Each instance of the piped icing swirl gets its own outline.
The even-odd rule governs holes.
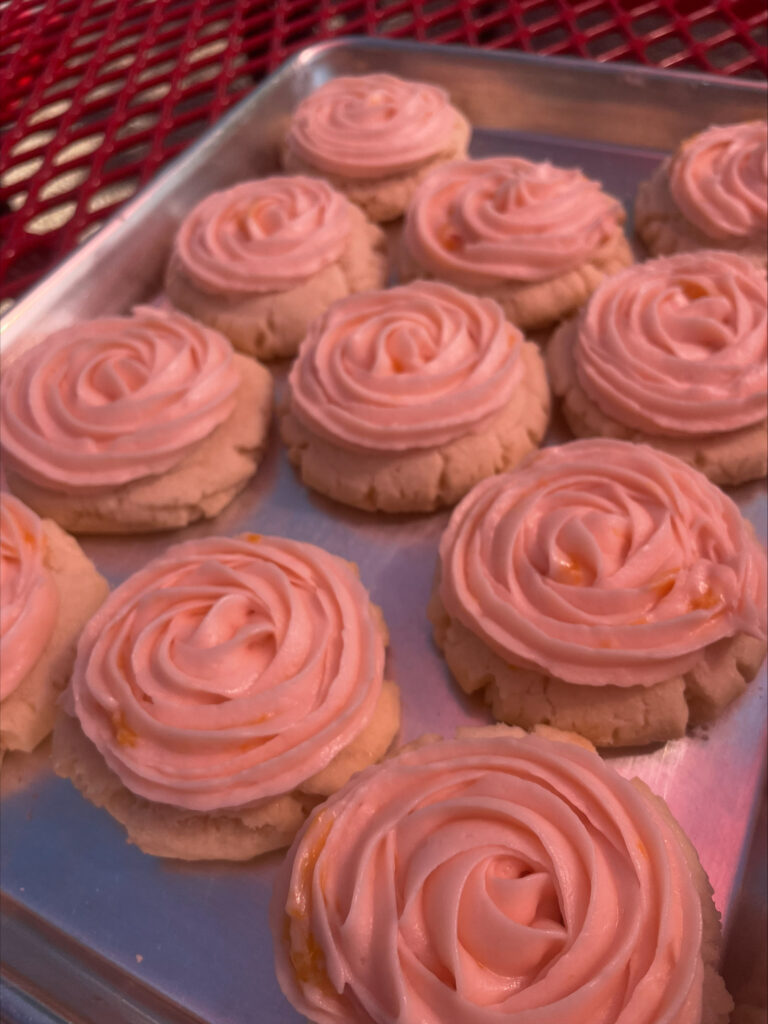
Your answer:
[[[42,522],[36,514],[9,493],[1,492],[0,497],[0,701],[15,691],[42,654],[56,624],[59,606],[58,592],[45,561],[47,545]]]
[[[190,212],[182,223],[174,242],[174,255],[189,278],[201,289],[214,293],[263,293],[288,290],[339,259],[346,246],[351,226],[348,200],[322,180],[300,176],[281,176],[245,182],[207,197]]]
[[[703,981],[701,902],[684,852],[672,826],[648,796],[586,749],[509,730],[509,734],[437,742],[408,751],[360,774],[313,813],[294,842],[276,883],[271,909],[278,981],[295,1008],[317,1024],[447,1024],[488,1024],[512,1020],[527,1024],[700,1024]]]
[[[30,481],[55,490],[98,490],[171,470],[195,445],[213,432],[233,411],[239,382],[231,345],[222,335],[178,313],[138,306],[131,317],[111,317],[82,322],[53,333],[45,341],[19,355],[4,371],[1,387],[0,444],[8,465]]]
[[[292,412],[314,432],[344,447],[396,451],[435,446],[452,441],[502,409],[522,380],[522,334],[505,320],[501,307],[491,300],[478,299],[438,282],[417,282],[407,286],[353,296],[336,303],[321,321],[315,323],[302,345],[289,379]]]
[[[763,421],[768,411],[768,288],[765,276],[745,257],[720,252],[703,251],[645,262],[604,280],[593,294],[574,328],[573,350],[577,378],[585,393],[607,414],[625,424],[651,434],[702,435],[733,430]]]
[[[546,449],[512,473],[484,480],[456,508],[440,544],[442,571],[439,593],[448,614],[461,622],[505,660],[544,671],[567,682],[585,685],[653,685],[689,670],[707,645],[742,632],[763,639],[766,631],[766,555],[734,503],[701,474],[671,456],[643,445],[595,438]]]
[[[544,281],[581,266],[620,233],[625,214],[619,201],[603,192],[599,183],[585,177],[579,170],[558,168],[547,162],[537,163],[516,157],[498,157],[490,159],[449,163],[433,171],[418,188],[405,219],[404,242],[414,261],[431,273],[458,283],[477,284]]]
[[[443,89],[428,84],[403,80],[387,74],[335,78],[323,85],[302,101],[293,116],[286,139],[287,147],[304,161],[325,172],[361,179],[373,179],[410,170],[449,149],[458,116]]]
[[[765,247],[768,224],[768,129],[764,122],[755,121],[740,124],[712,127],[685,141],[668,165],[669,189],[675,203],[684,216],[710,238],[731,242],[736,238]]]
[[[327,765],[371,720],[383,683],[384,641],[366,592],[350,564],[310,544],[252,534],[237,538],[210,538],[176,545],[116,589],[83,631],[70,688],[70,710],[76,713],[83,730],[127,788],[146,799],[202,812],[248,805],[292,791]]]

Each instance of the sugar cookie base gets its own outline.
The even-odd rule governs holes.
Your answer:
[[[263,801],[255,806],[202,813],[153,802],[132,793],[106,764],[96,748],[84,734],[77,720],[62,712],[57,716],[53,739],[53,767],[57,774],[71,780],[84,796],[98,807],[103,807],[126,828],[128,840],[150,855],[188,860],[245,860],[288,845],[313,807],[341,786],[356,772],[382,758],[399,729],[400,719],[399,690],[393,682],[385,681],[372,719],[356,738],[321,771],[292,792]]]
[[[176,467],[165,474],[141,479],[101,493],[82,494],[53,491],[26,480],[15,470],[7,470],[8,483],[12,491],[40,515],[48,516],[73,533],[122,533],[147,532],[182,527],[198,519],[214,517],[240,492],[255,472],[265,446],[270,422],[273,384],[270,372],[254,361],[236,353],[234,359],[241,379],[235,408],[230,417],[186,455]]]
[[[747,683],[755,676],[765,655],[766,644],[743,633],[718,641],[705,648],[695,666],[684,674],[651,686],[588,686],[569,683],[535,668],[526,668],[504,660],[458,620],[449,617],[435,585],[428,611],[434,630],[434,638],[458,684],[467,693],[482,692],[496,719],[529,729],[541,723],[579,733],[599,747],[642,745],[682,737],[688,727],[713,721],[723,709],[745,690]]]
[[[67,683],[74,661],[77,641],[83,627],[107,596],[109,589],[107,582],[97,571],[75,540],[50,520],[44,520],[43,527],[46,543],[45,564],[50,571],[59,596],[59,609],[56,623],[40,657],[14,691],[5,698],[0,706],[0,761],[5,751],[16,750],[30,752],[51,732],[56,714],[56,701]]]
[[[569,427],[577,437],[608,437],[651,445],[679,458],[719,485],[736,485],[765,476],[768,469],[768,424],[766,420],[740,429],[695,437],[676,437],[660,434],[649,434],[621,423],[602,411],[583,389],[578,380],[573,355],[576,328],[574,322],[569,322],[556,329],[547,347],[546,362],[553,393],[562,399],[562,410]]]
[[[526,332],[548,328],[570,315],[583,305],[603,279],[633,264],[633,255],[629,244],[623,233],[618,232],[585,263],[573,270],[554,278],[535,283],[507,282],[486,286],[446,274],[437,275],[419,265],[408,249],[403,235],[399,254],[400,274],[404,281],[418,278],[443,280],[473,294],[495,300],[503,309],[507,318]]]
[[[282,151],[282,165],[289,174],[304,174],[323,178],[365,212],[369,219],[377,223],[389,222],[403,216],[419,184],[436,167],[447,162],[466,158],[471,134],[471,125],[457,112],[456,124],[452,136],[443,152],[423,162],[417,167],[409,171],[373,179],[359,179],[328,173],[304,160],[285,145]]]
[[[175,252],[171,257],[165,281],[166,294],[174,306],[227,336],[235,347],[241,351],[265,360],[292,357],[306,334],[309,324],[328,309],[332,303],[350,294],[384,287],[387,276],[386,239],[381,229],[367,220],[362,212],[353,206],[350,211],[352,225],[346,247],[337,261],[320,270],[300,284],[283,291],[257,292],[250,294],[211,293],[200,289],[187,274]]]
[[[747,258],[760,267],[765,268],[768,263],[768,243],[765,239],[757,243],[734,239],[712,238],[686,219],[675,203],[668,186],[667,167],[664,162],[649,180],[640,184],[635,201],[634,220],[636,233],[651,254],[657,256],[696,251],[702,249],[718,249],[737,253]]]
[[[340,502],[366,511],[401,512],[426,512],[455,503],[481,479],[512,468],[539,445],[547,428],[550,407],[549,392],[543,361],[536,345],[523,341],[522,357],[526,371],[518,392],[501,412],[456,440],[436,448],[390,453],[345,449],[313,433],[291,412],[290,401],[280,420],[281,434],[291,461],[308,487]]]

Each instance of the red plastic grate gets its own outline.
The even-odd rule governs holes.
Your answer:
[[[286,57],[311,42],[347,34],[373,34],[390,37],[626,61],[764,78],[768,69],[768,15],[764,0],[726,0],[705,4],[671,0],[518,0],[286,0],[276,3],[257,3],[246,0],[9,0],[0,17],[0,131],[0,273],[6,306],[91,233],[147,180]]]

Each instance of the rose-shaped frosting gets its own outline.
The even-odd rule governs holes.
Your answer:
[[[385,74],[374,74],[360,77],[341,77],[328,82],[302,101],[293,116],[286,140],[287,146],[304,161],[326,172],[364,179],[372,179],[409,170],[446,150],[450,144],[458,116],[443,89],[423,83],[407,81]]]
[[[515,157],[500,157],[483,160],[448,163],[432,172],[418,189],[406,216],[404,237],[406,246],[417,263],[432,273],[459,282],[480,283],[511,281],[534,282],[549,279],[580,266],[619,233],[624,214],[620,202],[603,192],[599,183],[585,177],[579,170],[558,168],[547,162],[537,163]]]
[[[522,378],[522,335],[507,321],[496,302],[476,298],[439,283],[419,282],[398,288],[352,296],[337,303],[310,331],[290,375],[291,409],[312,431],[346,447],[396,451],[444,444],[465,433],[506,405]]]
[[[289,289],[336,261],[345,249],[351,227],[348,200],[322,180],[299,176],[285,176],[246,182],[209,196],[196,206],[183,221],[174,242],[174,257],[180,261],[184,271],[200,288],[217,293],[264,293]]]
[[[131,318],[104,318],[75,324],[53,334],[15,359],[4,371],[1,388],[0,445],[9,465],[26,478],[54,490],[97,490],[168,471],[230,415],[234,407],[239,380],[230,343],[223,336],[180,314],[139,306]]]
[[[604,280],[589,300],[575,330],[574,353],[577,377],[584,391],[604,412],[623,423],[652,434],[697,435],[738,429],[765,420],[768,407],[768,293],[765,276],[749,260],[734,254],[703,251],[646,262]]]
[[[71,684],[71,702],[84,731],[128,789],[147,799],[197,811],[239,807],[289,792],[326,766],[362,729],[372,717],[383,683],[384,643],[365,590],[349,564],[315,546],[290,540],[249,535],[237,539],[213,538],[176,545],[117,588],[83,631]]]
[[[544,450],[514,472],[480,482],[454,511],[440,547],[442,566],[440,596],[450,616],[456,618],[506,660],[536,667],[568,682],[587,685],[652,685],[689,670],[706,645],[741,632],[764,638],[766,611],[766,556],[735,504],[704,476],[673,457],[645,446],[596,438]]]
[[[539,1024],[700,1024],[703,980],[701,903],[676,832],[649,797],[604,764],[596,754],[574,745],[513,732],[509,735],[438,742],[412,750],[363,772],[313,813],[296,839],[276,884],[271,911],[278,980],[294,1007],[319,1024],[501,1024],[505,1021]]]
[[[59,606],[58,592],[45,562],[46,540],[42,523],[38,516],[13,496],[3,492],[0,496],[0,699],[4,699],[15,690],[42,654],[56,623]]]
[[[764,245],[768,225],[768,128],[764,122],[757,121],[733,125],[714,126],[686,141],[668,164],[670,191],[675,203],[684,216],[709,237],[729,241],[738,238]]]

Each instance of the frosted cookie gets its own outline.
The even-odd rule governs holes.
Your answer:
[[[526,342],[495,302],[476,298],[437,282],[418,282],[407,286],[353,297],[336,304],[311,330],[290,373],[287,406],[281,420],[282,436],[305,484],[353,507],[391,512],[426,511],[454,503],[481,478],[513,466],[541,442],[548,422],[549,392],[543,362],[536,345]]]
[[[733,1004],[718,973],[720,928],[710,886],[695,851],[666,806],[641,781],[623,779],[591,750],[565,741],[494,727],[452,740],[421,743],[360,774],[312,815],[297,837],[276,880],[270,911],[277,977],[283,992],[298,1012],[317,1024],[459,1024],[596,1024],[726,1024]]]
[[[562,410],[571,429],[579,436],[603,435],[652,444],[685,460],[718,484],[736,484],[765,475],[768,459],[768,288],[764,274],[746,259],[735,254],[704,250],[651,261],[631,268],[602,282],[577,318],[559,327],[547,347],[547,364],[553,391],[562,397]]]
[[[741,253],[762,267],[766,266],[768,243],[768,130],[764,121],[711,127],[685,140],[674,154],[663,161],[650,180],[640,185],[635,204],[635,226],[638,234],[653,255],[659,255],[713,248],[727,249]]]
[[[701,474],[664,452],[621,441],[601,439],[575,442],[539,452],[514,472],[480,482],[455,510],[440,545],[440,571],[429,611],[437,642],[459,684],[467,692],[483,692],[497,719],[527,727],[542,723],[578,732],[600,746],[642,744],[683,736],[686,726],[711,720],[742,691],[757,672],[766,650],[766,555],[734,503]]]
[[[10,494],[2,492],[0,496],[0,761],[7,750],[31,751],[47,736],[53,727],[56,700],[66,684],[74,661],[76,641],[84,624],[107,596],[108,586],[74,540],[50,520],[41,521],[35,513]]]
[[[419,186],[406,215],[401,254],[402,276],[436,278],[498,301],[510,320],[526,330],[548,327],[577,309],[604,277],[632,263],[632,255],[622,229],[625,213],[619,201],[603,192],[600,184],[578,172],[514,157],[497,157],[485,160],[456,162],[437,169]]]
[[[419,182],[438,164],[466,156],[471,130],[467,121],[451,103],[444,89],[426,83],[406,81],[387,73],[335,78],[323,85],[301,102],[291,119],[283,148],[283,166],[291,173],[319,174],[327,179],[376,222],[390,221],[403,214]]]
[[[87,798],[106,809],[125,826],[130,840],[149,854],[178,858],[243,860],[288,844],[310,808],[386,751],[400,724],[398,687],[383,680],[386,627],[351,564],[310,544],[249,534],[239,538],[209,538],[176,545],[118,587],[83,632],[71,681],[54,732],[53,755],[56,773],[71,779]]]
[[[268,371],[253,360],[236,354],[225,337],[178,313],[138,307],[132,317],[109,317],[80,323],[56,332],[12,361],[4,371],[0,389],[0,446],[10,488],[29,505],[73,532],[119,533],[175,528],[219,513],[254,475],[264,447],[271,415],[272,380]]]
[[[293,356],[311,321],[326,310],[331,303],[352,293],[383,286],[386,276],[385,236],[364,214],[324,181],[300,176],[274,177],[242,183],[207,197],[187,215],[176,236],[166,276],[166,292],[173,304],[199,320],[221,331],[243,352],[265,359]]]

